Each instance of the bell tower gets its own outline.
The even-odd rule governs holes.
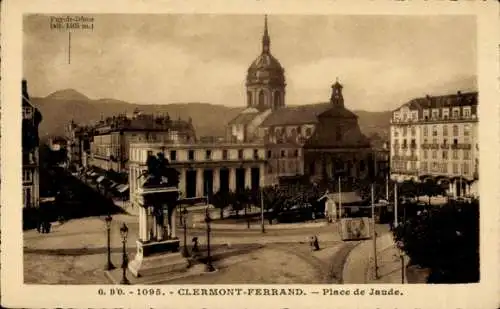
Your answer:
[[[336,80],[335,84],[332,85],[332,93],[330,101],[333,105],[344,107],[344,100],[342,92],[343,87],[339,82],[337,77]]]

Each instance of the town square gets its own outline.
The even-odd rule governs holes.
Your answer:
[[[466,16],[438,17],[354,16],[220,15],[216,16],[154,15],[115,16],[106,14],[87,17],[81,32],[63,32],[64,26],[50,27],[50,15],[25,15],[24,79],[18,83],[22,89],[23,272],[25,284],[67,285],[102,284],[354,284],[471,283],[479,281],[479,123],[474,20]],[[399,290],[366,289],[366,295],[399,295]],[[48,61],[60,64],[49,74],[40,69]],[[460,21],[466,30],[458,34],[453,27]],[[368,27],[374,30],[371,39],[361,35]],[[323,295],[344,293],[340,289],[324,290]],[[443,43],[430,50],[428,45],[437,40]]]

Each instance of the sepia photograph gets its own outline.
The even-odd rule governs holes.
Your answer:
[[[470,16],[403,16],[167,15],[125,15],[63,16],[29,15],[24,17],[23,144],[23,179],[24,277],[26,283],[60,284],[297,283],[463,283],[479,281],[479,155],[476,75],[475,18]],[[369,39],[360,34],[376,25]],[[442,44],[427,49],[436,40]]]
[[[17,81],[21,114],[20,119],[20,181],[22,196],[20,258],[21,285],[28,287],[96,286],[93,296],[134,295],[142,303],[147,297],[274,296],[298,298],[359,295],[391,298],[409,295],[405,287],[471,286],[484,280],[483,240],[485,209],[480,207],[480,195],[489,194],[480,180],[480,152],[495,150],[498,138],[487,140],[479,134],[484,116],[499,103],[481,93],[480,22],[477,14],[290,14],[262,10],[247,13],[143,12],[114,14],[110,12],[74,13],[25,12],[20,18],[22,36],[19,41],[21,68]],[[2,166],[2,185],[8,167]],[[8,200],[3,186],[2,204]],[[302,285],[315,285],[310,292]]]

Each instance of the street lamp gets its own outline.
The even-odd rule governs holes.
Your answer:
[[[211,272],[215,271],[215,269],[212,264],[211,258],[210,243],[210,231],[211,231],[210,227],[210,223],[212,220],[208,212],[207,211],[205,218],[206,227],[207,231],[207,259],[206,270],[207,272]]]
[[[184,240],[183,257],[189,257],[190,255],[190,254],[187,247],[187,216],[188,212],[186,208],[184,207],[181,213],[182,217],[183,230],[184,234]]]
[[[111,261],[111,257],[110,238],[110,231],[111,227],[112,219],[111,215],[108,214],[105,218],[105,222],[107,231],[107,266],[106,264],[105,270],[107,270],[109,271],[115,268]]]
[[[128,259],[126,253],[126,242],[128,233],[128,229],[127,225],[123,222],[121,229],[120,227],[120,232],[122,239],[123,248],[122,267],[122,278],[120,284],[124,284],[126,285],[130,284],[130,283],[126,276],[126,271],[128,264]]]

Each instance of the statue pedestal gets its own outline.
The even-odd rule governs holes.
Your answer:
[[[171,239],[173,240],[168,240],[145,243],[139,240],[137,242],[137,252],[133,261],[130,262],[128,266],[129,271],[136,277],[143,277],[185,270],[189,265],[187,260],[183,257],[179,251],[180,243],[180,239]]]
[[[137,190],[139,207],[139,239],[137,242],[137,252],[134,259],[129,263],[128,268],[131,273],[136,277],[155,276],[172,272],[185,270],[189,265],[188,261],[179,253],[180,241],[175,234],[176,230],[175,221],[175,210],[180,191],[176,188],[163,185],[157,186],[145,186]],[[166,223],[162,222],[165,210],[165,204],[167,207],[167,218],[168,232],[161,231],[161,227]],[[152,216],[148,211],[152,209],[156,209]],[[162,240],[155,240],[158,238]]]

